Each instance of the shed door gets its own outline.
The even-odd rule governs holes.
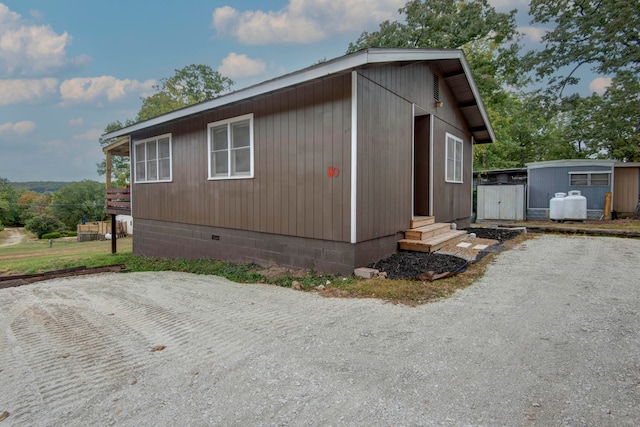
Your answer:
[[[639,191],[639,176],[638,178],[639,169],[630,167],[628,168],[620,168],[614,168],[614,176],[613,209],[620,213],[630,213],[634,211],[638,201]]]
[[[524,220],[525,190],[525,185],[479,185],[477,188],[477,220]]]

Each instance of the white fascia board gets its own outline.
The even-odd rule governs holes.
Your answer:
[[[301,71],[290,74],[271,80],[207,101],[177,110],[130,126],[104,135],[103,138],[111,138],[130,134],[137,131],[203,112],[248,99],[278,90],[335,74],[366,64],[366,50],[361,53],[350,55]]]

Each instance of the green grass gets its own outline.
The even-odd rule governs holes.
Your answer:
[[[17,245],[0,246],[0,274],[31,274],[79,266],[96,267],[117,264],[125,264],[125,272],[171,271],[220,276],[239,283],[262,283],[291,288],[295,280],[303,291],[313,291],[328,297],[373,298],[410,305],[417,305],[448,296],[457,290],[468,286],[483,275],[487,264],[491,262],[493,255],[489,255],[480,261],[469,266],[466,272],[444,279],[432,282],[422,281],[378,279],[363,279],[352,276],[324,275],[312,271],[294,272],[283,269],[275,272],[251,263],[235,263],[209,259],[180,259],[150,258],[132,254],[131,238],[117,240],[118,254],[111,254],[111,241],[81,242],[71,238],[55,240],[50,248],[48,241],[31,239]],[[531,236],[524,235],[504,245],[515,245]]]

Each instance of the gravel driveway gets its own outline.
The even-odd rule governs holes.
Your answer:
[[[55,280],[0,291],[0,415],[9,412],[1,426],[114,425],[138,426],[275,425],[369,426],[373,425],[640,426],[640,240],[596,237],[566,237],[546,235],[500,254],[480,282],[446,300],[414,308],[372,300],[326,299],[313,294],[265,285],[240,285],[216,277],[174,273],[107,274]]]

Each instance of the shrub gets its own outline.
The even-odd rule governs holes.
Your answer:
[[[61,237],[61,233],[59,232],[54,232],[50,233],[47,233],[42,235],[41,239],[56,239]]]
[[[26,222],[25,227],[29,231],[35,233],[40,240],[44,234],[50,233],[66,229],[63,223],[55,217],[48,214],[39,214],[41,215],[36,215],[31,218]]]

